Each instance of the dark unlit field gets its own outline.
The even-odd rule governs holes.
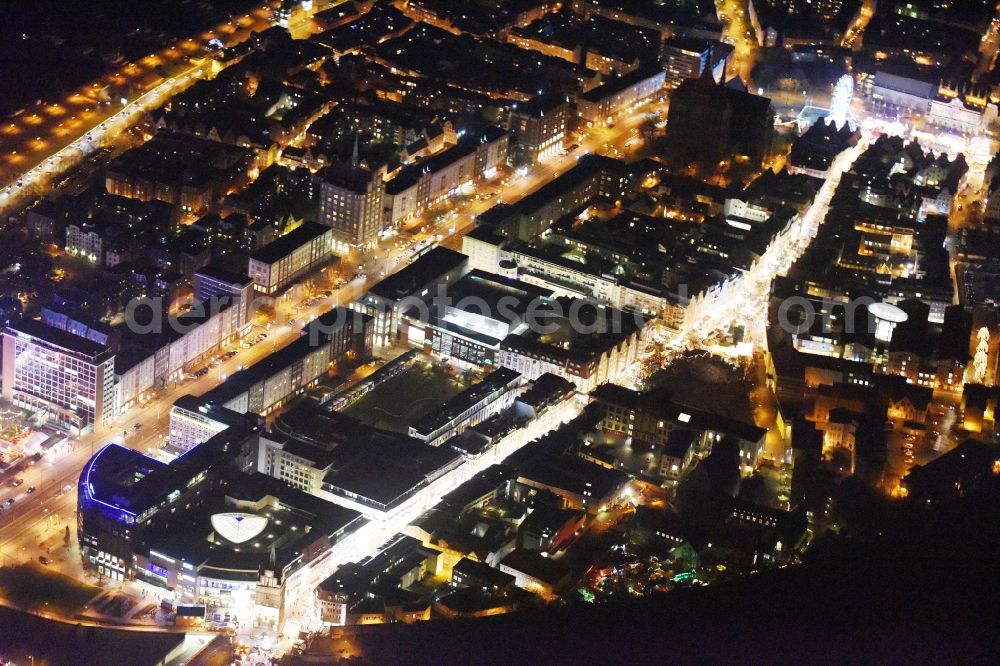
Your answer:
[[[76,581],[64,575],[48,570],[41,566],[33,563],[0,568],[0,595],[15,605],[32,610],[42,610],[56,612],[66,615],[72,615],[100,592],[100,588]]]

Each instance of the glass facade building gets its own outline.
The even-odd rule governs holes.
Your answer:
[[[3,333],[3,397],[20,407],[45,414],[51,424],[75,434],[90,430],[103,430],[110,427],[115,410],[114,375],[114,354],[106,347],[90,340],[34,320],[21,320],[8,326]]]

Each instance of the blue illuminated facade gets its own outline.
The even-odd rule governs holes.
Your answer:
[[[256,450],[256,428],[234,427],[194,448],[167,464],[116,443],[105,445],[84,466],[78,484],[78,535],[83,566],[113,580],[128,580],[137,576],[135,553],[142,550],[149,534],[179,506],[196,507],[216,488],[220,487],[229,472],[250,469]]]
[[[132,577],[132,543],[136,529],[135,493],[142,480],[165,465],[161,462],[117,444],[108,444],[96,453],[83,468],[78,486],[78,533],[84,565],[109,578],[123,580]]]

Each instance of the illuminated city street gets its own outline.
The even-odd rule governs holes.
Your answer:
[[[716,0],[717,11],[720,20],[725,27],[724,40],[734,46],[735,52],[726,76],[738,76],[744,81],[749,83],[751,79],[751,71],[756,63],[759,37],[754,33],[754,28],[749,22],[747,5],[745,0]]]
[[[211,70],[211,58],[204,52],[209,42],[218,39],[229,45],[237,44],[269,24],[270,9],[266,6],[201,34],[198,39],[186,39],[136,63],[130,63],[101,80],[72,93],[62,102],[45,104],[35,109],[27,109],[12,122],[5,123],[0,130],[0,185],[0,210],[9,210],[24,203],[26,199],[44,193],[63,174],[99,148],[114,146],[118,135],[130,130],[141,118]],[[169,69],[173,75],[165,80],[154,72],[158,69]],[[153,87],[142,91],[143,82],[150,79],[157,80]],[[142,90],[137,96],[129,93],[135,88]]]
[[[516,201],[574,165],[580,155],[614,149],[625,150],[634,130],[653,107],[647,105],[636,109],[610,129],[599,129],[591,136],[580,137],[578,149],[564,155],[554,156],[525,176],[511,176],[509,182],[498,187],[487,185],[496,192],[483,199],[470,198],[467,202],[448,207],[434,214],[441,221],[429,224],[419,219],[409,224],[417,230],[407,233],[405,245],[397,246],[397,236],[389,236],[362,266],[368,276],[367,280],[356,279],[313,306],[303,310],[290,298],[282,299],[271,321],[266,322],[267,340],[250,349],[235,348],[236,356],[223,362],[203,377],[185,380],[157,394],[153,399],[123,415],[119,420],[128,436],[114,439],[134,449],[153,454],[169,439],[169,408],[178,397],[188,394],[201,395],[238,369],[252,365],[300,336],[300,326],[287,323],[290,318],[305,323],[335,305],[349,303],[361,296],[387,273],[399,268],[414,246],[444,235],[443,246],[460,247],[462,234],[472,228],[473,217],[499,201]],[[40,551],[38,537],[53,529],[50,515],[72,516],[76,506],[76,484],[81,468],[95,450],[109,441],[106,435],[91,434],[80,437],[70,455],[38,463],[39,494],[31,497],[13,491],[0,495],[0,501],[15,495],[22,501],[0,516],[4,529],[0,539],[0,550],[8,562],[36,559]],[[374,550],[408,521],[404,520],[381,530],[368,541],[368,550]],[[82,575],[78,559],[66,557],[54,562],[54,567],[73,575]],[[344,263],[339,270],[348,275],[356,264]],[[351,551],[354,558],[364,557],[365,550]],[[133,424],[142,421],[143,430],[132,431]],[[428,493],[424,503],[442,493]],[[60,491],[64,486],[73,486],[69,492]],[[471,469],[462,473],[472,475]]]
[[[312,663],[758,663],[792,652],[801,663],[991,659],[1000,499],[1000,141],[1000,5],[862,0],[577,1],[305,0],[164,5],[151,1],[142,11],[12,4],[4,31],[12,98],[0,131],[0,571],[0,664],[300,665]]]

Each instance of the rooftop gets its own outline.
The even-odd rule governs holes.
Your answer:
[[[424,175],[438,172],[476,151],[480,144],[496,141],[505,135],[505,131],[495,127],[488,126],[479,131],[464,135],[454,146],[416,163],[406,166],[390,181],[386,185],[386,193],[391,195],[398,194],[415,185]]]
[[[20,334],[28,335],[49,345],[59,348],[64,352],[76,356],[83,356],[89,358],[92,363],[99,363],[112,356],[108,348],[87,338],[76,335],[33,319],[19,319],[8,324],[5,333],[10,336],[16,337]]]
[[[518,470],[518,478],[531,480],[536,483],[565,491],[586,498],[590,502],[601,500],[609,497],[627,481],[628,477],[624,472],[597,465],[576,456],[568,455],[541,456]]]
[[[287,256],[300,247],[330,232],[330,228],[315,222],[305,221],[293,230],[275,240],[253,253],[250,259],[268,264],[272,264]]]
[[[550,93],[546,93],[541,95],[537,95],[527,102],[520,103],[511,112],[520,115],[536,117],[540,117],[561,107],[567,104],[568,101],[565,95]]]
[[[336,162],[318,172],[317,177],[322,181],[344,190],[360,194],[365,194],[371,185],[375,175],[368,169],[342,162]]]
[[[746,422],[688,406],[674,403],[670,389],[661,387],[643,393],[613,384],[603,384],[595,389],[591,395],[594,400],[622,406],[632,410],[644,410],[661,416],[684,427],[696,430],[711,430],[733,435],[747,441],[756,442],[766,434],[766,430]]]
[[[235,424],[186,452],[168,464],[114,443],[107,445],[96,453],[84,467],[80,477],[79,490],[85,501],[94,501],[110,509],[130,515],[134,519],[145,512],[170,502],[167,496],[180,488],[188,488],[191,481],[207,470],[234,467],[248,439],[257,429],[248,422],[241,426]]]
[[[302,555],[314,542],[327,539],[334,543],[348,530],[364,523],[358,513],[296,489],[275,478],[259,473],[247,474],[237,473],[230,476],[224,491],[217,491],[202,504],[191,510],[181,509],[178,514],[158,523],[146,536],[148,549],[200,566],[202,575],[213,576],[211,569],[218,569],[217,578],[238,577],[241,572],[252,580],[256,580],[261,568],[273,568],[279,571],[301,559]],[[212,519],[217,515],[232,512],[243,513],[267,519],[264,530],[245,541],[231,541],[221,534]]]
[[[491,586],[502,588],[514,584],[514,577],[484,563],[463,557],[453,566],[453,576],[458,573],[458,575],[477,582],[485,583]]]
[[[246,286],[252,283],[251,278],[245,274],[223,268],[217,263],[213,262],[196,271],[194,276],[204,276],[222,282],[233,285]]]
[[[274,425],[275,432],[328,452],[323,483],[324,489],[336,493],[347,493],[349,497],[383,511],[392,508],[460,461],[460,454],[446,447],[431,447],[414,438],[368,426],[342,413],[328,411],[309,405],[301,405],[278,417]]]
[[[238,175],[241,170],[249,167],[253,154],[249,149],[178,133],[159,131],[152,140],[138,147],[130,149],[112,161],[108,167],[108,172],[132,178],[144,178],[177,186],[204,187],[214,183],[223,182]]]
[[[537,409],[576,391],[576,387],[573,382],[558,375],[546,372],[533,381],[529,387],[516,399],[521,403]]]
[[[651,64],[642,66],[628,74],[610,80],[583,94],[581,98],[589,102],[595,103],[641,82],[654,77],[664,75],[664,69],[658,64]]]
[[[902,481],[912,492],[925,493],[932,493],[936,490],[959,494],[976,482],[976,479],[996,472],[1000,463],[1000,449],[994,444],[988,444],[968,439],[955,448],[926,464],[914,467]]]
[[[416,552],[422,560],[424,555],[419,553],[421,542],[411,537],[400,534],[391,540],[376,553],[359,562],[352,562],[344,565],[318,585],[318,589],[325,594],[353,598],[372,592],[372,587],[378,584],[381,578]]]
[[[470,386],[446,402],[437,410],[431,412],[412,426],[413,431],[423,435],[428,436],[444,426],[470,408],[496,394],[517,386],[521,374],[507,368],[498,368],[477,383]]]
[[[468,261],[468,256],[442,246],[436,246],[413,262],[385,278],[370,288],[369,293],[389,301],[399,301],[407,297],[413,296],[444,275],[465,265]]]
[[[640,315],[624,312],[611,307],[565,297],[558,299],[562,307],[547,311],[536,312],[533,325],[523,332],[509,335],[502,343],[504,349],[533,352],[549,358],[554,357],[583,363],[593,360],[640,330],[645,324],[645,318]]]
[[[500,565],[506,566],[552,586],[557,586],[571,575],[571,569],[567,566],[558,561],[545,557],[537,551],[521,548],[517,548],[501,560]]]
[[[478,473],[467,481],[442,497],[441,501],[463,511],[467,505],[479,501],[484,497],[493,493],[499,488],[508,482],[514,475],[511,469],[502,465],[495,464]]]

